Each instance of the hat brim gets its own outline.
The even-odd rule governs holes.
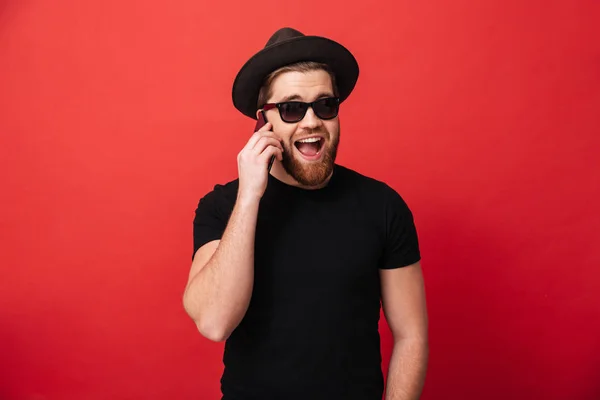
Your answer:
[[[232,95],[234,106],[242,113],[251,118],[256,119],[257,104],[259,92],[264,79],[270,73],[283,66],[302,61],[312,61],[327,64],[335,75],[340,101],[343,102],[350,94],[354,88],[358,79],[359,69],[356,59],[345,47],[336,42],[329,39],[317,36],[301,36],[278,43],[263,49],[250,58],[239,71],[234,81]]]

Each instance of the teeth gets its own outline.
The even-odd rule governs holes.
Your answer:
[[[309,138],[300,140],[297,142],[304,143],[312,143],[320,141],[320,138],[316,137],[312,137],[314,138]]]

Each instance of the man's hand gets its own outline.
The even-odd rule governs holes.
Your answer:
[[[268,179],[268,165],[272,156],[276,156],[278,160],[282,160],[283,147],[280,141],[271,130],[272,125],[268,122],[252,136],[237,157],[238,162],[239,188],[238,197],[245,199],[247,198],[253,200],[260,199],[263,195],[267,185]]]

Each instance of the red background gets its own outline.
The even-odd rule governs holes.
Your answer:
[[[305,2],[91,1],[0,1],[0,266],[0,399],[218,399],[222,347],[201,337],[183,311],[181,297],[191,261],[193,212],[198,199],[215,184],[237,177],[236,155],[255,125],[232,108],[231,83],[239,67],[278,28],[286,25],[339,40],[354,52],[362,69],[356,90],[341,110],[342,138],[338,162],[389,183],[405,197],[414,212],[421,240],[431,323],[431,360],[423,399],[600,399],[600,165],[600,4],[596,1],[464,1]],[[390,353],[390,332],[382,325],[386,363]]]

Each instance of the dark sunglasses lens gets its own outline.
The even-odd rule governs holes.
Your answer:
[[[295,122],[299,121],[303,118],[307,108],[305,104],[298,102],[289,102],[285,103],[282,103],[280,107],[280,111],[282,119],[287,122]]]
[[[331,119],[336,117],[338,113],[339,106],[339,102],[334,98],[326,98],[318,101],[314,104],[313,109],[315,113],[319,118],[324,119]]]

